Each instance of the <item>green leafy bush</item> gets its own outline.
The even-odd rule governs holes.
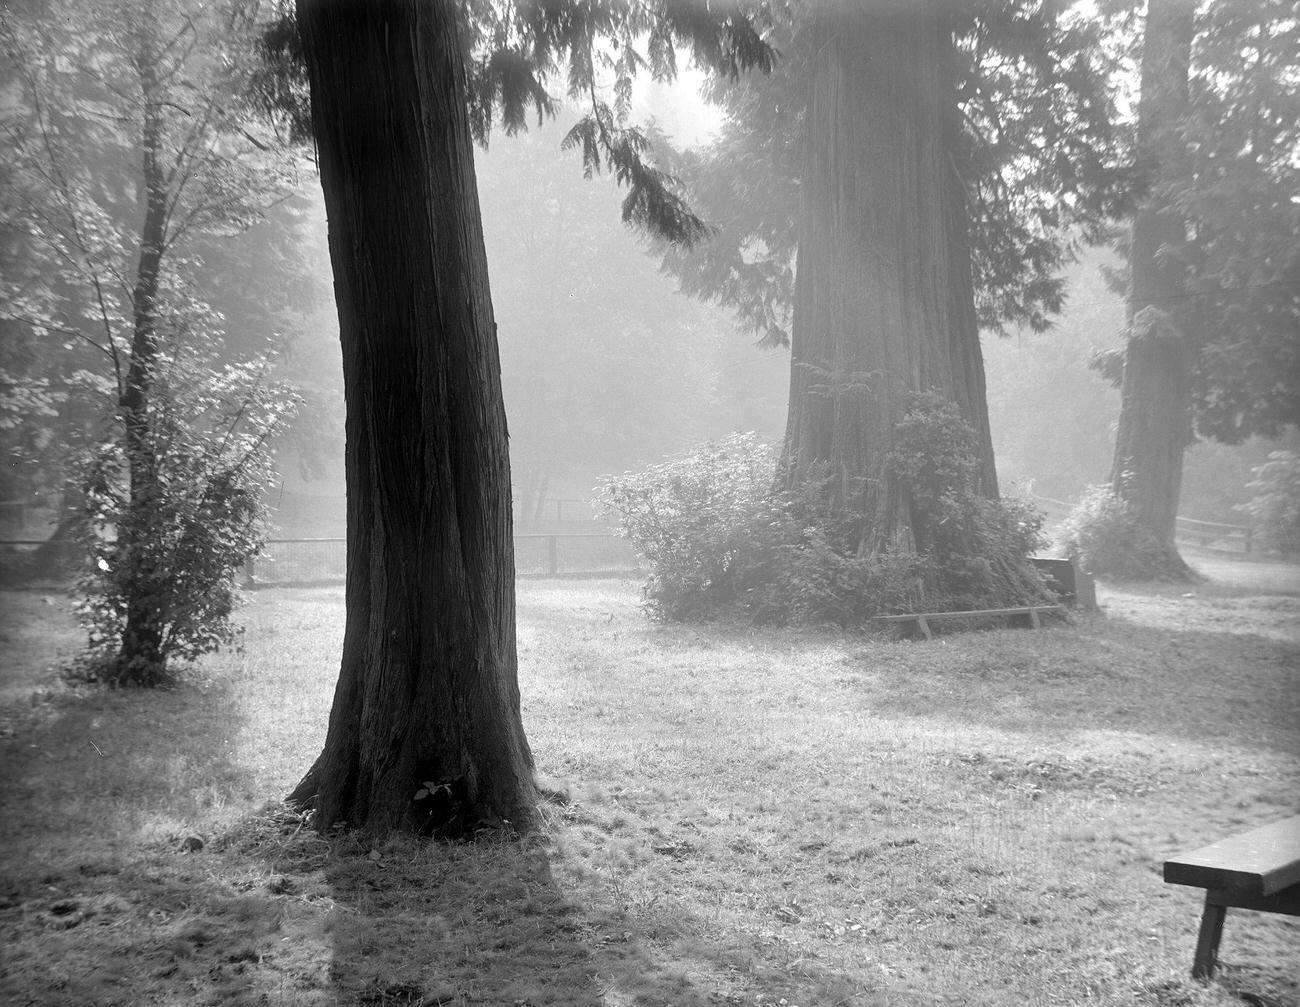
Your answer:
[[[653,610],[662,617],[675,620],[707,618],[738,604],[749,587],[749,576],[763,547],[751,537],[776,519],[771,492],[776,460],[774,452],[751,434],[736,434],[719,441],[706,443],[675,459],[604,480],[597,490],[597,510],[617,519],[621,528],[651,571],[645,594]]]
[[[1062,525],[1061,540],[1067,554],[1080,569],[1094,576],[1122,581],[1159,578],[1169,564],[1169,553],[1154,536],[1139,523],[1130,506],[1104,486],[1095,486],[1090,489]]]
[[[89,651],[77,671],[80,677],[119,684],[156,685],[168,678],[170,661],[190,661],[233,641],[232,615],[239,598],[238,579],[242,566],[262,548],[266,530],[263,490],[271,475],[269,442],[297,401],[284,387],[262,385],[253,364],[210,369],[191,361],[168,360],[166,374],[158,378],[150,401],[145,448],[150,477],[136,487],[133,502],[121,423],[117,419],[101,440],[86,447],[75,465],[74,478],[85,494],[85,517],[79,533],[88,561],[77,580],[78,614],[89,635]],[[124,657],[123,637],[130,604],[147,607],[158,636],[155,659],[140,667],[141,656]]]
[[[1006,606],[1044,598],[1046,588],[1027,557],[1041,545],[1041,517],[1025,504],[992,502],[977,495],[973,437],[951,406],[932,396],[919,397],[898,430],[892,475],[910,497],[916,548],[870,555],[863,550],[865,515],[837,503],[830,474],[816,473],[793,491],[776,490],[776,454],[748,433],[703,445],[667,462],[604,480],[596,493],[598,508],[614,519],[651,571],[645,592],[651,611],[669,620],[702,619],[730,612],[773,623],[831,623],[854,627],[881,613]]]
[[[1277,451],[1270,453],[1266,462],[1252,470],[1254,478],[1246,487],[1255,493],[1253,499],[1238,507],[1250,515],[1254,536],[1262,548],[1290,555],[1300,553],[1300,454],[1292,451]]]
[[[652,613],[668,620],[706,619],[727,613],[743,613],[761,622],[833,622],[848,626],[862,621],[881,608],[882,598],[918,582],[915,557],[870,559],[854,556],[850,544],[853,520],[830,513],[821,481],[813,480],[797,493],[776,492],[776,453],[751,434],[737,434],[699,447],[666,462],[604,480],[597,490],[597,508],[615,519],[651,572],[644,592]]]

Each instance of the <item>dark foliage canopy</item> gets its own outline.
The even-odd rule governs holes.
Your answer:
[[[1179,134],[1183,163],[1163,166],[1160,183],[1142,182],[1142,190],[1159,205],[1172,209],[1186,224],[1187,241],[1180,253],[1184,257],[1185,337],[1198,342],[1192,395],[1196,430],[1199,436],[1234,445],[1253,435],[1278,436],[1288,426],[1300,425],[1300,194],[1300,23],[1293,0],[1209,3],[1198,13],[1189,79],[1189,115],[1168,125]],[[1099,355],[1094,366],[1118,384],[1123,351]],[[1127,10],[1112,13],[1123,32]]]
[[[743,70],[770,71],[777,55],[761,34],[766,19],[756,4],[725,0],[705,4],[689,0],[520,0],[506,5],[487,0],[462,0],[459,7],[467,80],[471,130],[485,146],[494,127],[511,134],[525,128],[531,115],[539,121],[555,113],[558,102],[549,88],[561,80],[569,100],[586,111],[568,131],[562,146],[580,152],[585,175],[608,170],[627,191],[621,207],[624,222],[673,244],[689,246],[705,237],[709,229],[677,192],[676,179],[650,161],[647,133],[629,121],[634,78],[648,72],[655,81],[673,80],[678,72],[677,52],[688,52],[695,63],[729,80],[737,80]],[[299,140],[310,135],[306,77],[292,7],[287,4],[265,35],[266,69],[259,83],[258,100],[265,110],[285,120]],[[601,96],[612,83],[612,102]]]
[[[955,98],[946,146],[967,197],[977,306],[981,324],[993,328],[1016,323],[1042,331],[1063,305],[1063,284],[1057,272],[1081,241],[1099,240],[1112,217],[1126,210],[1131,174],[1124,166],[1108,82],[1108,60],[1095,25],[1066,13],[1066,3],[984,0],[957,6],[948,16],[955,56],[949,71]],[[687,182],[691,202],[718,231],[713,241],[692,251],[667,250],[665,266],[689,293],[728,305],[768,346],[788,343],[792,300],[802,133],[811,42],[802,5],[794,5],[774,27],[774,41],[784,56],[770,77],[715,82],[710,95],[726,112],[727,122],[719,139],[705,151],[673,155],[669,168]]]
[[[1300,425],[1300,18],[1293,0],[1267,0],[1263,2],[1210,4],[1198,24],[1191,84],[1191,118],[1184,128],[1190,160],[1183,178],[1162,193],[1188,222],[1192,250],[1190,294],[1204,327],[1195,387],[1195,419],[1200,435],[1235,444],[1254,434],[1277,436],[1285,425]]]

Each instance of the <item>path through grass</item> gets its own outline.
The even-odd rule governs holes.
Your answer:
[[[840,633],[648,624],[626,582],[521,582],[519,644],[526,723],[542,775],[569,799],[548,806],[542,835],[465,847],[396,841],[372,849],[349,836],[320,839],[266,799],[287,792],[316,754],[324,734],[342,632],[340,589],[263,591],[254,598],[244,650],[205,663],[187,686],[165,693],[67,691],[49,666],[75,646],[62,597],[7,594],[0,693],[0,937],[0,1003],[656,1005],[1080,1004],[1227,1005],[1242,991],[1264,1004],[1300,1004],[1300,928],[1291,920],[1233,912],[1224,938],[1225,978],[1205,990],[1187,978],[1199,912],[1198,892],[1162,885],[1158,866],[1167,855],[1300,811],[1300,591],[1265,594],[1219,587],[1101,592],[1105,613],[1046,631],[1000,630],[909,644]],[[181,852],[188,836],[202,838],[202,850]]]

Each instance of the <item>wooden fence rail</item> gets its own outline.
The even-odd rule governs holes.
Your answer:
[[[517,571],[521,576],[602,575],[636,572],[640,566],[627,540],[608,531],[522,533],[514,535]],[[327,582],[343,580],[346,572],[346,538],[340,537],[269,538],[262,554],[245,567],[246,580],[254,584]],[[1219,552],[1251,555],[1253,547],[1252,529],[1246,526],[1178,517],[1177,522],[1177,543]],[[1031,499],[1044,511],[1051,523],[1063,520],[1076,505],[1064,501],[1036,495]],[[34,539],[0,540],[0,552],[21,553],[44,544],[44,540]]]
[[[608,532],[564,532],[554,533],[521,534],[514,536],[516,571],[522,577],[599,576],[637,573],[639,568],[637,558],[626,539]],[[262,552],[244,567],[245,582],[253,585],[323,583],[342,581],[346,574],[346,539],[342,537],[269,538]],[[41,539],[0,540],[0,551],[18,555],[44,544]]]
[[[1214,551],[1233,553],[1251,554],[1253,550],[1253,535],[1251,527],[1220,522],[1205,521],[1178,516],[1176,520],[1175,531],[1176,542],[1182,546],[1193,546]],[[1032,495],[1031,500],[1040,507],[1052,522],[1063,520],[1075,508],[1075,504],[1044,496]]]

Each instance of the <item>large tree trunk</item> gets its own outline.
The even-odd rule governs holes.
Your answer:
[[[1185,296],[1183,255],[1186,243],[1185,224],[1157,188],[1177,172],[1185,156],[1177,128],[1188,108],[1188,72],[1195,14],[1195,0],[1149,0],[1143,46],[1137,144],[1139,166],[1155,189],[1137,212],[1132,229],[1130,257],[1131,282],[1119,419],[1111,478],[1111,492],[1127,503],[1139,524],[1160,547],[1150,575],[1185,576],[1188,571],[1174,544],[1185,449],[1192,441],[1192,373],[1195,357],[1195,321]]]
[[[341,821],[379,833],[401,828],[467,833],[483,822],[528,827],[535,813],[531,755],[522,727],[517,679],[510,479],[499,365],[465,102],[465,78],[453,4],[449,0],[302,0],[297,9],[307,60],[341,331],[347,411],[348,555],[343,659],[324,751],[289,799],[315,807],[320,828]],[[415,798],[434,783],[432,796]]]
[[[789,487],[823,471],[830,476],[834,503],[865,514],[859,552],[915,551],[910,500],[888,471],[887,458],[910,392],[935,391],[954,403],[975,432],[980,461],[980,492],[997,497],[980,347],[973,304],[965,204],[945,145],[956,100],[951,75],[952,40],[938,4],[927,1],[828,5],[817,21],[818,46],[811,73],[792,340],[792,376],[783,473]]]

